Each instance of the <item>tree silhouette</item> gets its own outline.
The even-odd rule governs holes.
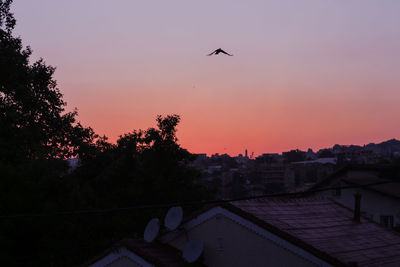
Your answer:
[[[53,75],[56,68],[46,65],[43,58],[31,64],[29,60],[32,52],[30,47],[23,48],[21,39],[12,35],[16,22],[10,11],[11,0],[0,1],[0,148],[0,161],[15,163],[36,159],[65,158],[78,155],[81,143],[91,143],[96,136],[91,128],[84,128],[80,123],[76,123],[76,110],[72,112],[65,112],[64,108],[66,104],[63,99]]]
[[[87,154],[90,148],[94,147],[95,134],[91,128],[85,128],[76,121],[77,111],[65,112],[65,103],[53,77],[55,68],[46,65],[43,59],[30,63],[30,57],[32,52],[29,47],[23,48],[21,38],[12,36],[16,21],[10,11],[11,0],[0,1],[0,202],[0,215],[6,215],[10,214],[48,212],[63,209],[65,201],[71,189],[63,178],[67,165],[63,159],[73,156]],[[59,236],[66,224],[59,221],[56,226],[53,221],[42,219],[34,220],[23,219],[19,220],[0,220],[0,257],[4,266],[21,265],[48,265],[52,261],[51,256],[46,259],[46,252],[54,251],[54,247],[61,243],[55,241],[50,245],[46,236],[51,233]],[[24,251],[21,255],[17,251]]]

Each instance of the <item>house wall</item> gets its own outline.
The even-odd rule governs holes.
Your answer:
[[[354,210],[354,193],[361,193],[360,208],[363,215],[372,219],[376,222],[380,224],[380,216],[393,216],[393,227],[400,226],[400,200],[391,197],[385,196],[379,193],[369,190],[357,188],[353,189],[347,189],[341,190],[341,194],[338,196],[335,195],[335,191],[327,191],[320,194],[330,197],[334,200],[351,209]]]
[[[294,253],[283,246],[272,241],[240,224],[225,215],[217,214],[206,221],[196,226],[188,231],[187,235],[181,234],[167,243],[182,251],[187,241],[187,237],[190,239],[201,239],[204,243],[204,263],[209,266],[229,267],[234,266],[251,266],[255,267],[260,266],[300,266],[319,266],[310,261]]]

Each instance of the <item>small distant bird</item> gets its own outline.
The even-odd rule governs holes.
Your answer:
[[[233,55],[226,52],[220,48],[217,49],[211,53],[206,56],[208,56],[215,55],[213,54],[218,55],[220,53],[221,53],[225,54],[229,56],[233,56]]]

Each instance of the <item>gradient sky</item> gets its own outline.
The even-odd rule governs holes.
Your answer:
[[[33,59],[43,57],[48,64],[58,67],[55,76],[70,110],[77,106],[79,113],[78,119],[85,125],[93,127],[97,133],[107,135],[113,142],[122,134],[139,128],[144,129],[155,126],[155,115],[179,114],[183,118],[178,130],[179,143],[193,153],[228,153],[232,155],[243,153],[245,148],[256,154],[286,151],[290,149],[322,148],[337,144],[363,144],[383,141],[390,138],[400,138],[400,0],[254,0],[250,1],[220,0],[148,0],[144,1],[126,0],[15,0],[13,11],[17,20],[16,34],[21,36],[25,45],[30,45],[34,52]],[[235,56],[204,56],[219,47]]]

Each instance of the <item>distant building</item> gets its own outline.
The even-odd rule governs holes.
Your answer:
[[[67,172],[70,173],[72,172],[81,165],[81,160],[78,158],[70,158],[66,160],[68,164],[69,168]]]
[[[285,168],[283,165],[279,164],[271,164],[259,170],[258,169],[257,174],[261,177],[259,178],[262,184],[269,184],[273,183],[278,184],[282,184],[282,186],[285,182]]]
[[[258,157],[253,161],[255,166],[250,170],[251,176],[251,183],[252,181],[251,191],[250,195],[259,195],[269,193],[275,193],[284,191],[285,187],[285,166],[281,160],[278,154],[264,154]]]
[[[207,171],[209,174],[215,173],[216,172],[220,172],[222,170],[222,166],[220,165],[211,165],[213,166],[208,166]]]
[[[317,159],[317,154],[313,152],[313,151],[312,149],[308,149],[308,151],[306,153],[306,159],[309,160],[313,160]]]
[[[316,183],[321,180],[326,178],[335,171],[336,165],[336,158],[318,158],[320,159],[305,161],[293,162],[287,166],[285,174],[285,186],[287,190],[293,191],[293,189],[298,189],[303,190],[305,186],[306,188]]]
[[[244,155],[240,154],[236,157],[235,158],[236,162],[238,163],[241,168],[245,168],[247,167],[247,163],[251,160],[246,156],[242,156]]]
[[[283,162],[283,156],[277,153],[263,153],[262,155],[257,157],[256,160],[259,160],[269,162],[279,163]]]
[[[294,162],[291,164],[300,164],[304,165],[319,164],[331,164],[335,165],[337,161],[337,159],[333,157],[334,158],[321,158],[313,160],[304,161]]]

